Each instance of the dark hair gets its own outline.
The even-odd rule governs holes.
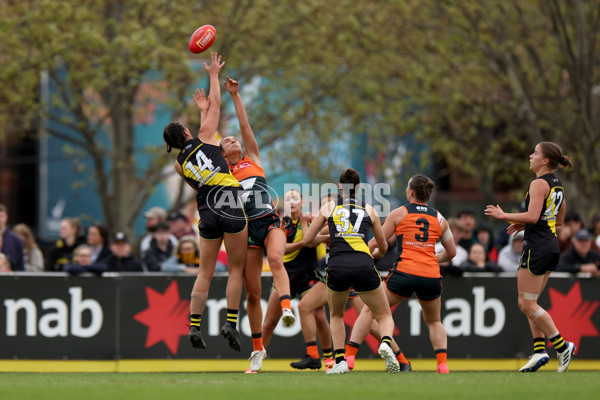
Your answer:
[[[457,213],[457,218],[461,218],[464,214],[466,217],[466,215],[475,217],[475,213],[473,210],[469,209],[463,209]]]
[[[183,133],[186,128],[181,124],[177,122],[171,122],[164,128],[163,135],[164,140],[167,146],[167,152],[171,152],[171,148],[183,149],[185,145],[185,138]]]
[[[557,169],[559,165],[567,167],[570,172],[573,168],[573,164],[571,160],[566,156],[562,154],[562,150],[560,146],[552,142],[540,142],[539,145],[541,147],[542,153],[549,161],[549,166],[552,170]]]
[[[425,175],[421,174],[416,174],[410,179],[409,184],[409,189],[414,190],[417,200],[421,202],[425,202],[429,201],[430,197],[435,186],[433,181]]]
[[[572,222],[570,221],[577,222],[583,222],[578,212],[574,211],[568,211],[570,212],[566,212],[564,218],[563,223]]]
[[[348,170],[343,171],[340,175],[339,179],[339,183],[343,185],[344,187],[349,186],[348,196],[352,199],[355,195],[356,186],[360,185],[360,176],[358,172],[351,168],[346,169]]]
[[[106,227],[102,225],[97,224],[89,226],[88,229],[88,233],[90,228],[95,227],[98,231],[102,239],[103,243],[104,246],[108,245],[109,241],[109,233]]]

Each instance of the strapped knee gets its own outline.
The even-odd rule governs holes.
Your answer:
[[[541,307],[538,309],[533,313],[527,316],[533,321],[534,321],[546,313],[546,311],[542,308]]]

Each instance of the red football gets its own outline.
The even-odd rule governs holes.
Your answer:
[[[201,53],[206,50],[211,46],[214,41],[216,37],[216,29],[211,25],[204,25],[199,28],[194,32],[190,38],[189,45],[189,49],[191,52],[196,54]]]

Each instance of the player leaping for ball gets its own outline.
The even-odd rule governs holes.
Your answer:
[[[248,219],[249,236],[247,257],[244,273],[244,282],[247,298],[247,307],[253,345],[253,351],[250,357],[251,363],[248,372],[258,372],[262,367],[262,362],[266,355],[262,339],[262,330],[263,314],[261,304],[261,277],[263,257],[266,250],[268,262],[273,275],[274,285],[279,296],[284,326],[289,327],[294,323],[295,319],[291,309],[290,288],[290,280],[282,262],[286,247],[286,236],[282,228],[281,220],[270,196],[265,174],[261,164],[259,147],[250,125],[239,91],[239,83],[228,77],[223,84],[231,96],[235,107],[245,152],[237,138],[233,136],[226,136],[220,144],[223,155],[227,161],[234,177],[238,180],[245,191],[243,196]]]
[[[173,147],[181,150],[175,163],[175,169],[191,187],[197,191],[197,203],[200,220],[199,226],[200,238],[200,262],[198,274],[191,293],[189,338],[193,347],[202,349],[206,347],[200,332],[201,315],[205,307],[211,282],[222,241],[224,241],[228,257],[228,279],[226,291],[227,307],[227,321],[220,332],[228,341],[231,348],[237,351],[241,351],[240,334],[237,328],[237,318],[242,289],[243,271],[246,259],[248,235],[246,217],[242,202],[239,198],[241,188],[239,183],[232,175],[215,136],[220,116],[220,92],[219,73],[225,62],[221,62],[221,56],[216,53],[211,53],[211,65],[204,64],[210,76],[210,93],[207,99],[203,90],[196,89],[194,100],[200,110],[208,110],[201,117],[201,125],[197,139],[193,137],[188,128],[176,122],[171,122],[165,127],[163,136],[169,153]]]

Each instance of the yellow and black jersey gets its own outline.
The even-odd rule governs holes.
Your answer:
[[[524,249],[537,249],[556,253],[560,252],[556,231],[556,218],[563,203],[565,194],[561,183],[554,174],[550,173],[541,176],[536,179],[544,179],[548,184],[550,188],[549,194],[544,200],[543,206],[538,221],[534,224],[526,224],[524,235]],[[526,194],[525,205],[528,210],[530,200],[529,193]]]
[[[317,267],[317,249],[313,247],[304,247],[288,254],[284,254],[283,262],[286,269],[289,272],[311,271]],[[298,220],[294,221],[288,216],[284,216],[282,220],[284,230],[287,239],[287,243],[297,243],[303,239],[303,235],[302,228]]]
[[[234,177],[239,181],[243,191],[241,196],[244,201],[244,205],[248,219],[251,220],[263,217],[270,214],[276,214],[276,209],[271,198],[265,175],[263,168],[258,165],[248,157],[244,156],[237,164],[231,166],[231,171]]]
[[[216,201],[217,196],[222,188],[239,188],[240,184],[231,173],[227,162],[223,156],[220,147],[202,142],[198,137],[188,142],[177,158],[177,160],[182,168],[185,180],[197,189],[197,198],[198,208],[202,209],[210,206],[213,201]],[[234,200],[237,199],[237,191],[234,197]]]
[[[372,222],[365,207],[364,203],[355,199],[350,199],[346,198],[337,200],[337,204],[328,219],[328,223],[330,235],[330,256],[328,262],[328,267],[339,267],[352,266],[361,267],[374,265],[374,260],[367,245]]]

